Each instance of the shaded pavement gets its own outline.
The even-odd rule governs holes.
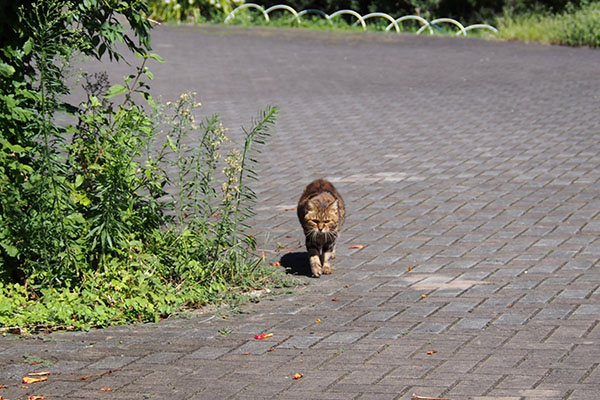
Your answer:
[[[302,242],[302,233],[293,210],[304,186],[316,176],[333,180],[347,203],[347,217],[332,275],[308,280],[310,284],[244,307],[247,313],[222,316],[210,313],[153,324],[115,327],[87,332],[55,333],[25,340],[9,336],[0,338],[0,385],[0,397],[25,399],[28,393],[54,399],[410,399],[412,395],[457,399],[547,399],[597,400],[600,390],[600,54],[597,50],[437,37],[228,28],[159,27],[153,34],[154,49],[168,61],[150,66],[155,75],[154,90],[170,101],[186,90],[196,91],[206,113],[219,112],[233,136],[264,106],[275,103],[282,111],[272,138],[262,156],[257,211],[253,227],[265,248],[294,247]],[[51,370],[48,381],[21,388],[20,379],[33,370]],[[302,269],[302,249],[279,254],[288,268]],[[113,79],[126,74],[125,66],[103,65],[93,68],[110,70]],[[254,340],[255,333],[273,333],[266,340]]]

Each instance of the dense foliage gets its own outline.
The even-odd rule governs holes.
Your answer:
[[[497,25],[499,32],[499,37],[506,39],[533,41],[552,44],[559,44],[573,46],[581,46],[600,47],[600,2],[582,1],[581,7],[568,6],[562,13],[530,13],[516,14],[508,13],[497,19]]]
[[[185,94],[164,108],[153,103],[147,82],[154,78],[145,63],[150,59],[161,61],[160,57],[149,52],[150,26],[145,18],[146,4],[140,1],[52,0],[31,0],[17,7],[11,2],[0,3],[12,15],[14,23],[4,27],[0,57],[0,327],[92,327],[132,321],[154,321],[183,308],[201,305],[231,286],[254,286],[260,277],[259,260],[252,253],[255,238],[245,233],[244,221],[251,216],[254,195],[248,184],[257,170],[252,154],[266,139],[278,111],[273,107],[264,111],[245,134],[245,141],[238,150],[232,145],[223,160],[220,151],[227,138],[217,116],[198,123],[193,112],[198,106],[192,94]],[[119,60],[114,44],[121,40],[140,57],[140,66],[121,84],[110,86],[105,75],[85,76],[87,100],[75,107],[62,101],[70,88],[65,84],[72,56],[81,53],[100,58],[104,54]],[[128,21],[138,39],[127,36],[129,31],[118,22],[123,17]],[[77,122],[70,125],[58,123],[62,113]],[[185,143],[197,143],[192,149]]]
[[[558,13],[562,12],[568,7],[580,5],[581,0],[464,0],[460,1],[448,0],[263,0],[254,2],[266,8],[278,4],[288,5],[299,11],[307,9],[317,9],[330,13],[344,9],[354,10],[364,15],[371,12],[384,12],[396,17],[411,14],[418,14],[427,18],[450,17],[465,22],[479,23],[484,22],[493,22],[495,17],[507,11],[518,14],[529,13],[533,11]],[[205,21],[221,21],[234,7],[242,3],[232,0],[150,0],[149,4],[152,15],[161,20],[190,21],[196,22]]]

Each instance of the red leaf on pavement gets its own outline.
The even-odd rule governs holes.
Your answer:
[[[263,333],[259,335],[255,335],[254,338],[258,340],[262,340],[272,336],[274,335],[271,333]]]

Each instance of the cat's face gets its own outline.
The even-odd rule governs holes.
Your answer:
[[[339,219],[338,208],[338,203],[337,200],[329,204],[322,204],[321,202],[309,201],[306,213],[304,217],[304,223],[305,227],[309,228],[309,231],[319,234],[325,234],[336,231]]]

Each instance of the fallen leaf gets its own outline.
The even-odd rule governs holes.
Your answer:
[[[46,376],[36,377],[26,376],[24,377],[23,378],[23,383],[26,384],[31,384],[45,381],[49,378]]]
[[[241,354],[244,356],[249,356],[252,354],[249,352],[245,352]]]
[[[321,319],[316,319],[315,321],[316,323],[320,323],[321,321]]]
[[[337,299],[339,298],[335,297],[331,299],[333,300],[332,301],[336,302],[339,300]]]
[[[408,267],[407,270],[409,272],[413,271],[412,270],[412,267]]]
[[[272,347],[268,349],[267,352],[273,352],[277,349],[274,347]]]
[[[293,375],[293,379],[296,380],[298,380],[302,378],[303,376],[304,375],[300,373],[296,373]]]
[[[432,355],[438,352],[436,351],[438,350],[431,350],[427,352],[427,355]]]
[[[426,294],[422,294],[421,297],[422,299],[423,297],[423,299],[427,297],[427,295]]]
[[[349,285],[345,285],[345,288],[349,288],[352,286]]]
[[[33,395],[35,396],[29,396],[28,395],[27,400],[39,400],[46,399],[46,397],[44,396],[37,396]]]
[[[290,208],[285,209],[285,211],[294,211],[297,209],[294,207]]]
[[[274,335],[271,333],[263,333],[259,335],[255,335],[254,338],[258,340],[262,340],[272,336]]]
[[[113,389],[109,388],[103,387],[104,388],[100,388],[100,391],[108,392],[112,390]]]
[[[8,388],[8,385],[0,385],[0,389]]]
[[[349,249],[362,249],[366,246],[362,245],[353,245],[349,246]]]
[[[25,374],[28,376],[47,376],[51,374],[51,372],[47,371],[42,372],[31,373]]]
[[[272,266],[277,266],[277,267],[281,266],[281,263],[279,262],[270,262],[269,264]]]

